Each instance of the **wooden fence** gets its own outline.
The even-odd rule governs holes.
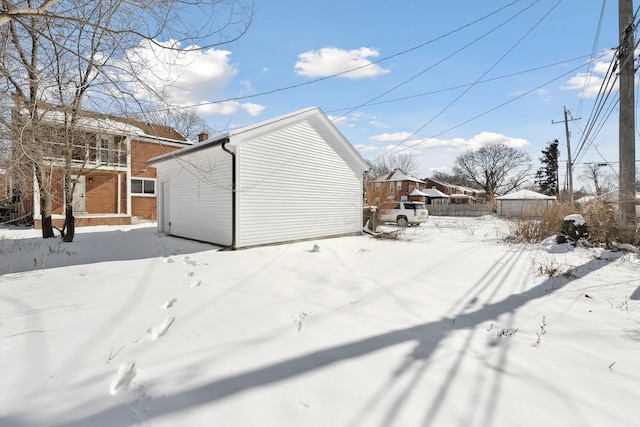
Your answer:
[[[495,213],[489,204],[450,204],[446,205],[426,205],[430,215],[439,216],[453,216],[474,217],[486,215],[491,215]],[[378,225],[377,214],[378,212],[370,206],[365,206],[363,209],[363,227],[376,231]]]
[[[426,205],[430,215],[439,216],[465,216],[469,217],[476,216],[491,215],[495,212],[490,204],[448,204],[444,205]]]

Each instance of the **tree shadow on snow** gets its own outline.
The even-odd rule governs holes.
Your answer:
[[[113,230],[91,232],[77,231],[73,242],[65,243],[59,238],[44,239],[40,237],[10,238],[0,238],[0,274],[18,273],[74,265],[82,265],[100,262],[135,260],[189,254],[217,249],[218,247],[210,244],[166,235],[158,232],[155,225],[120,229],[115,226]]]
[[[607,261],[593,259],[573,270],[574,276],[563,278],[551,278],[528,290],[507,297],[500,301],[487,304],[473,311],[411,327],[377,335],[292,358],[260,368],[213,381],[205,385],[172,395],[155,398],[148,402],[148,410],[144,414],[145,421],[150,421],[157,417],[183,411],[220,400],[250,389],[275,383],[332,365],[343,361],[357,358],[395,345],[411,342],[416,344],[412,355],[398,368],[399,373],[410,364],[414,364],[415,377],[391,406],[383,424],[392,425],[405,400],[405,395],[410,394],[414,385],[425,371],[430,358],[441,342],[453,331],[468,330],[470,340],[475,328],[502,315],[513,313],[528,302],[548,295],[551,290],[558,290],[575,280],[588,274],[606,265]],[[114,419],[127,423],[135,423],[140,421],[124,402],[86,417],[58,424],[58,427],[100,426],[112,425]],[[444,381],[435,400],[428,404],[423,422],[426,426],[435,419],[451,381]],[[454,378],[464,355],[460,353],[447,374],[448,379]],[[487,408],[489,415],[496,408]]]

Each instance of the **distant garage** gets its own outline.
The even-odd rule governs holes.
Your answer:
[[[270,244],[362,233],[363,175],[370,167],[320,109],[313,107],[230,132],[224,135],[206,140],[172,153],[151,159],[148,164],[157,168],[158,208],[158,227],[160,232],[208,242],[233,249]]]
[[[516,192],[504,195],[496,198],[497,202],[497,212],[499,216],[510,218],[516,217],[519,218],[540,218],[548,207],[556,202],[556,196],[549,196],[529,190],[522,190]]]

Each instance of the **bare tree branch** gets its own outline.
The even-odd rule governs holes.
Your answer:
[[[485,191],[489,200],[493,200],[494,196],[507,193],[520,187],[529,177],[530,155],[502,143],[485,146],[476,151],[468,151],[458,156],[455,161],[454,172],[460,175],[474,183]]]

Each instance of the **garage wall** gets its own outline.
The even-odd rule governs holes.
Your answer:
[[[362,181],[363,167],[343,141],[337,138],[321,117],[315,116],[243,143],[237,147],[239,181],[237,197],[238,212],[237,247],[249,246],[345,234],[359,233],[362,228]]]
[[[541,218],[548,206],[551,206],[556,200],[544,200],[540,199],[526,200],[515,200],[507,199],[505,200],[498,200],[498,214],[503,217],[512,218],[520,218],[524,219]]]
[[[170,223],[169,234],[222,245],[230,245],[232,241],[232,211],[231,207],[232,195],[231,186],[232,156],[221,149],[219,144],[180,157],[167,159],[157,164],[158,182],[168,183],[169,204],[169,218]],[[159,193],[158,207],[163,206],[165,196]]]

